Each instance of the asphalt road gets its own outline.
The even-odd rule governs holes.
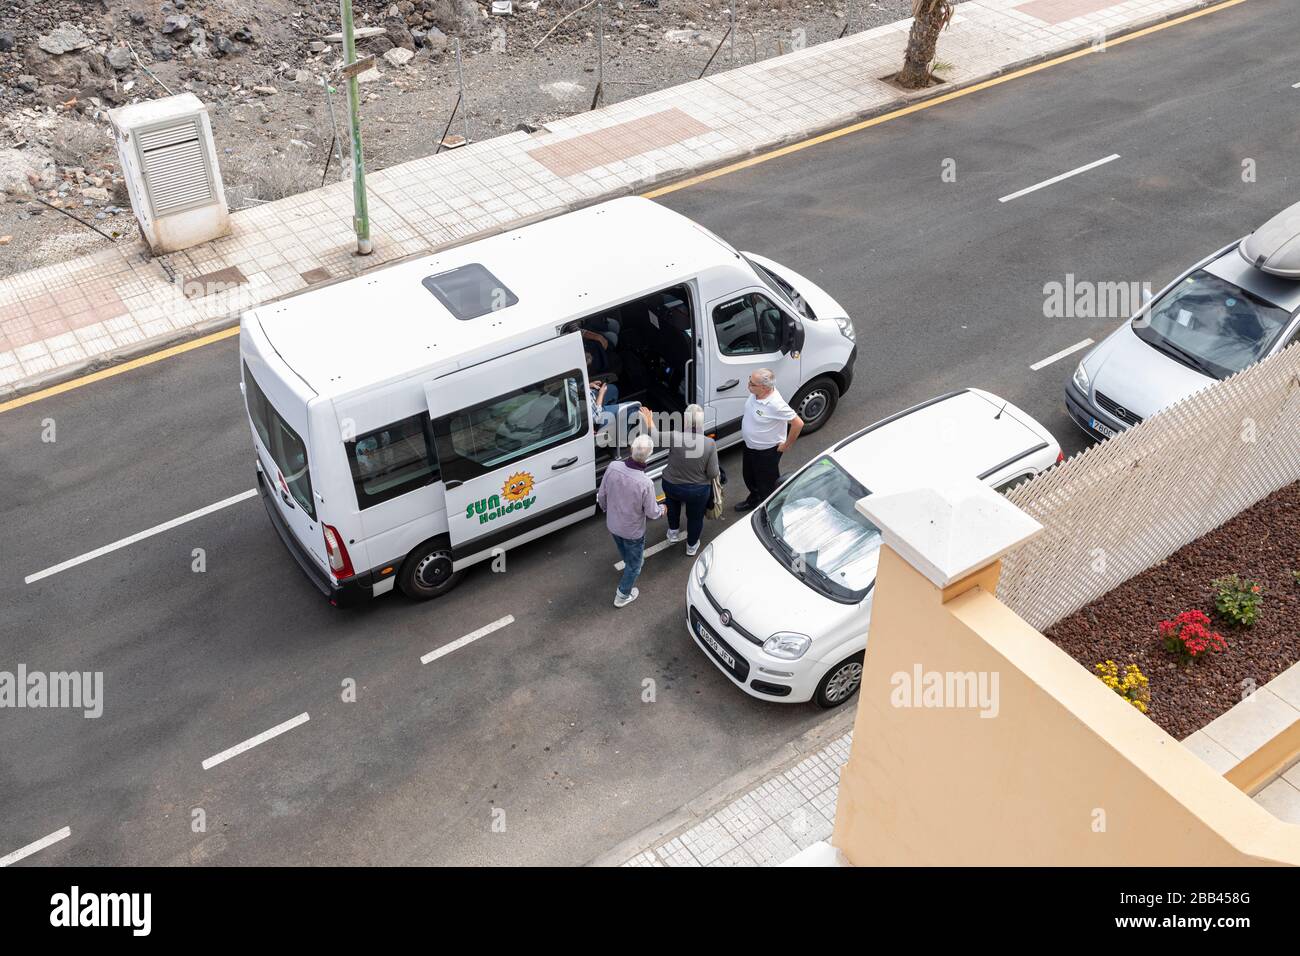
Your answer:
[[[106,709],[99,720],[55,710],[0,710],[0,856],[68,826],[72,835],[27,858],[26,864],[583,863],[823,720],[816,708],[759,703],[737,692],[692,645],[682,626],[682,592],[689,561],[680,549],[649,558],[635,606],[612,609],[615,552],[598,519],[511,552],[506,575],[475,571],[446,599],[420,606],[392,596],[351,612],[329,608],[287,555],[254,498],[29,585],[24,576],[253,487],[253,453],[237,387],[236,343],[231,339],[0,415],[0,670],[103,671]],[[731,240],[815,278],[855,315],[860,349],[857,382],[826,430],[796,445],[789,466],[864,424],[953,387],[982,386],[1034,413],[1072,454],[1086,443],[1062,410],[1061,392],[1078,355],[1032,371],[1031,365],[1086,338],[1100,339],[1119,319],[1045,319],[1045,282],[1165,282],[1187,263],[1239,236],[1300,196],[1292,169],[1300,169],[1299,9],[1284,0],[1258,0],[668,195],[662,200]],[[208,770],[203,760],[305,712],[309,721]],[[515,622],[427,665],[420,656],[508,614]],[[1120,159],[1003,204],[998,198],[1114,153]],[[644,679],[655,680],[656,702],[642,702]],[[192,571],[194,548],[205,550],[206,571]],[[1242,181],[1245,159],[1255,161],[1256,181]],[[955,160],[955,182],[942,177],[945,159]],[[346,680],[357,684],[355,703],[343,700]],[[41,440],[48,419],[57,427],[54,443]]]

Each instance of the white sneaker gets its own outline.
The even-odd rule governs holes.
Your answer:
[[[616,593],[613,605],[617,608],[622,608],[636,600],[639,595],[639,589],[634,586],[629,596],[625,596],[616,589]]]
[[[680,529],[676,530],[669,529],[667,533],[667,540],[672,543],[677,543],[683,540],[683,533]]]
[[[699,550],[700,542],[697,542],[693,545],[688,544],[686,549],[686,553],[688,556],[692,556],[696,555]]]

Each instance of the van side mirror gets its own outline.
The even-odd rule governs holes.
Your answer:
[[[798,353],[802,351],[805,338],[805,331],[801,322],[792,316],[786,315],[784,319],[782,331],[782,341],[780,351],[784,354]]]

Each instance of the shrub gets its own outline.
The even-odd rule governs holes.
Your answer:
[[[1158,627],[1158,634],[1165,647],[1177,655],[1184,666],[1211,652],[1221,652],[1226,650],[1226,642],[1220,633],[1209,631],[1210,617],[1200,610],[1191,610],[1180,614],[1172,620],[1161,621]]]
[[[1121,676],[1117,663],[1111,660],[1094,665],[1100,680],[1107,686],[1141,712],[1146,714],[1150,700],[1150,694],[1147,677],[1142,673],[1136,664],[1129,663]]]
[[[1216,592],[1215,606],[1221,616],[1236,625],[1249,626],[1254,623],[1258,615],[1258,606],[1262,596],[1262,587],[1256,582],[1243,579],[1234,574],[1214,580],[1213,585]]]

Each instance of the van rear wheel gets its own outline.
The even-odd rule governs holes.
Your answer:
[[[810,382],[797,392],[791,405],[794,410],[805,423],[801,434],[809,434],[816,431],[829,420],[837,405],[840,394],[839,387],[828,377],[819,377]]]
[[[406,596],[416,600],[427,600],[439,597],[453,589],[462,577],[463,571],[453,571],[451,550],[443,544],[432,544],[415,550],[406,559],[399,574],[398,585]]]

